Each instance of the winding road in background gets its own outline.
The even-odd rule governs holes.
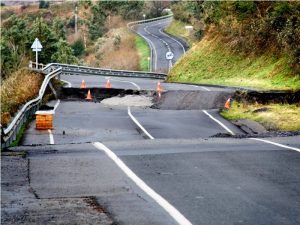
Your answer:
[[[152,71],[158,72],[162,72],[167,73],[170,69],[181,56],[185,53],[188,48],[185,42],[178,38],[170,36],[163,31],[165,27],[169,25],[172,21],[172,17],[157,21],[146,23],[139,24],[134,26],[133,29],[149,43],[147,44],[151,47],[153,55],[152,56]],[[171,51],[174,55],[172,59],[166,59],[166,53]]]
[[[132,105],[111,105],[83,101],[53,101],[48,104],[55,107],[54,129],[47,131],[37,131],[33,120],[25,134],[22,146],[10,149],[16,153],[20,151],[28,151],[25,158],[20,157],[20,170],[12,169],[6,174],[2,174],[2,183],[11,184],[13,178],[28,181],[28,187],[20,187],[20,182],[13,182],[17,194],[11,197],[12,189],[2,184],[2,223],[14,224],[69,224],[73,221],[81,221],[86,224],[127,224],[133,225],[148,224],[166,225],[170,224],[199,225],[266,224],[279,225],[300,223],[300,144],[299,137],[275,137],[254,139],[248,138],[215,138],[219,134],[244,134],[241,130],[219,116],[218,109],[208,108],[205,104],[194,110],[157,109]],[[162,31],[171,19],[138,25],[138,32],[150,40],[155,49],[153,70],[164,71],[184,54],[185,48]],[[192,85],[162,83],[163,90],[178,92],[173,101],[180,99],[183,90],[201,94],[208,103],[216,95],[231,95],[235,90],[212,87]],[[158,80],[150,79],[110,77],[112,88],[118,88],[154,91]],[[88,88],[97,87],[104,87],[108,77],[100,76],[75,76],[69,75],[61,77],[69,87],[78,88],[82,80],[86,81]],[[175,54],[171,62],[165,59],[165,53],[170,50]],[[2,162],[7,165],[6,157],[2,157]],[[109,213],[103,217],[105,211]]]

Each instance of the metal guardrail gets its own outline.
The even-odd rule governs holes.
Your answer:
[[[82,66],[64,64],[54,63],[49,64],[45,65],[41,64],[36,65],[33,61],[29,63],[29,68],[35,70],[44,72],[47,74],[44,80],[40,89],[38,97],[26,103],[13,119],[7,128],[1,127],[1,148],[8,147],[16,138],[18,133],[23,125],[28,119],[32,115],[37,111],[40,105],[47,86],[50,80],[56,76],[60,79],[60,74],[67,75],[94,75],[107,76],[130,77],[142,78],[159,79],[165,79],[167,75],[163,73],[150,72],[136,71],[120,70],[116,70],[97,68]],[[134,31],[131,26],[138,24],[150,22],[172,17],[174,15],[168,15],[166,16],[145,20],[135,21],[127,24],[128,28]]]
[[[61,68],[57,68],[46,76],[40,88],[38,97],[26,103],[13,119],[12,121],[7,128],[1,128],[1,148],[3,148],[7,147],[15,140],[16,140],[17,135],[23,125],[28,119],[28,118],[36,112],[41,104],[46,88],[50,80],[61,73],[62,69]]]
[[[141,78],[160,79],[165,79],[167,75],[163,73],[147,72],[139,71],[117,70],[106,69],[89,67],[83,66],[72,65],[55,63],[51,63],[46,66],[43,70],[43,72],[48,73],[58,68],[62,68],[62,70],[61,74],[64,75],[91,75],[108,76],[129,77]]]

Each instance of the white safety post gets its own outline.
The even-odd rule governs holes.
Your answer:
[[[38,69],[38,52],[41,51],[42,47],[43,48],[38,38],[36,38],[31,47],[34,52],[35,50],[36,54],[36,69]]]

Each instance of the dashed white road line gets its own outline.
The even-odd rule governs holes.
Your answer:
[[[96,142],[92,144],[99,150],[103,151],[110,159],[114,161],[114,162],[131,180],[142,190],[149,196],[167,212],[178,224],[183,225],[192,225],[192,223],[187,219],[173,206],[165,199],[156,192],[150,187],[131,170],[115,153],[103,144],[99,142]]]
[[[50,140],[50,144],[53,145],[54,143],[54,139],[51,129],[48,129],[49,136]]]
[[[138,121],[131,113],[130,107],[128,107],[128,114],[134,123],[147,135],[149,139],[154,139],[154,137],[141,125]]]
[[[232,131],[225,125],[220,121],[219,120],[215,118],[211,115],[205,110],[201,110],[213,120],[221,126],[227,131],[231,134],[234,135],[235,135],[233,131]]]
[[[292,147],[285,145],[274,142],[271,141],[258,138],[249,138],[249,139],[258,141],[263,142],[277,146],[287,149],[294,150],[298,152],[300,152],[300,149],[298,148]]]
[[[186,52],[184,47],[179,41],[174,38],[173,38],[164,32],[163,33],[161,28],[159,31],[162,35],[166,36],[171,39],[178,43],[182,48],[183,50],[184,55]]]

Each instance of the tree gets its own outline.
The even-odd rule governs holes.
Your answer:
[[[78,59],[74,56],[74,54],[73,50],[66,41],[61,38],[60,38],[58,43],[57,44],[57,52],[56,52],[52,55],[51,60],[53,62],[69,64],[76,64],[78,63]]]
[[[25,58],[27,52],[31,50],[27,47],[28,41],[29,32],[27,28],[28,27],[27,20],[20,19],[14,15],[8,18],[8,20],[3,23],[2,31],[1,50],[1,68],[2,72],[8,74],[9,71],[13,71],[19,68]]]
[[[55,17],[52,24],[52,29],[59,39],[60,38],[66,39],[66,32],[64,23],[59,17]]]
[[[44,0],[40,0],[39,2],[39,6],[40,10],[42,8],[49,8],[49,2]]]
[[[30,35],[30,44],[33,43],[34,39],[37,38],[39,39],[43,47],[42,51],[40,52],[39,53],[39,62],[46,64],[51,62],[51,57],[57,50],[57,46],[56,44],[59,40],[56,34],[52,31],[51,27],[46,24],[43,19],[44,18],[37,18],[33,24],[32,27]]]
[[[104,34],[106,30],[105,26],[105,22],[107,17],[107,15],[104,10],[102,6],[102,2],[98,0],[97,4],[92,7],[92,15],[90,18],[88,26],[89,28],[89,32],[91,40],[95,40],[100,37]]]
[[[74,54],[76,57],[80,57],[84,52],[85,49],[83,40],[81,39],[79,39],[75,41],[72,45],[73,46],[71,46],[74,52]]]

